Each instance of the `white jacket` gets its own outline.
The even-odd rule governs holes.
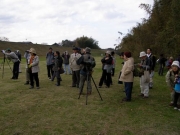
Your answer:
[[[81,57],[81,54],[77,53],[76,54],[74,53],[72,54],[71,55],[69,60],[70,62],[70,66],[73,71],[81,70],[80,69],[80,65],[77,65],[76,61]]]

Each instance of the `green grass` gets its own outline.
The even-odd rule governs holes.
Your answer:
[[[55,82],[52,82],[47,79],[46,66],[44,57],[41,57],[39,78],[40,80],[40,90],[28,90],[29,86],[23,85],[25,82],[25,61],[23,60],[21,64],[22,69],[22,73],[20,73],[18,80],[11,80],[11,72],[7,64],[5,64],[4,77],[0,82],[0,135],[99,135],[173,135],[179,135],[180,131],[179,124],[180,126],[180,112],[179,112],[168,106],[170,99],[170,93],[166,85],[164,76],[158,76],[156,71],[154,79],[154,88],[150,90],[150,97],[147,99],[143,99],[137,96],[140,92],[139,83],[139,78],[135,78],[132,96],[132,102],[124,103],[120,103],[121,99],[126,95],[123,91],[124,87],[121,85],[117,84],[118,73],[121,68],[121,62],[117,56],[116,74],[113,78],[113,85],[108,89],[103,87],[99,90],[103,99],[102,102],[93,84],[93,91],[92,95],[88,96],[88,105],[85,105],[86,97],[82,96],[78,100],[78,89],[69,87],[71,84],[71,75],[62,75],[63,80],[60,87],[54,86]],[[93,74],[93,77],[97,85],[101,76],[101,66],[100,57],[96,57],[97,65]],[[0,75],[2,75],[2,67],[1,69]]]

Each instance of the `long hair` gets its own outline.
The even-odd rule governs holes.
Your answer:
[[[61,52],[57,51],[56,50],[57,58],[60,58],[60,53]]]

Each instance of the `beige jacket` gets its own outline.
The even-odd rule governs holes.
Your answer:
[[[76,54],[74,53],[72,54],[71,55],[69,61],[71,63],[69,63],[72,70],[73,71],[81,70],[80,69],[80,65],[77,65],[76,61],[81,57],[81,54],[77,53]]]
[[[121,72],[122,72],[120,77],[119,80],[125,82],[133,82],[133,77],[134,63],[134,59],[131,57],[127,59],[127,62],[126,60],[122,68]]]

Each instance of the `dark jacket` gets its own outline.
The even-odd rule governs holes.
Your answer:
[[[54,62],[53,71],[58,71],[58,68],[62,68],[63,61],[62,57],[55,57]]]
[[[81,66],[80,74],[85,75],[86,75],[89,70],[91,72],[96,65],[95,60],[93,56],[90,55],[92,54],[87,53],[83,55],[77,60],[76,64],[77,62],[78,65],[82,65]]]
[[[156,57],[155,56],[151,54],[148,58],[150,59],[151,63],[151,70],[154,70],[156,65]]]
[[[70,56],[69,54],[63,54],[65,53],[62,54],[63,60],[63,64],[69,64],[69,60]]]

